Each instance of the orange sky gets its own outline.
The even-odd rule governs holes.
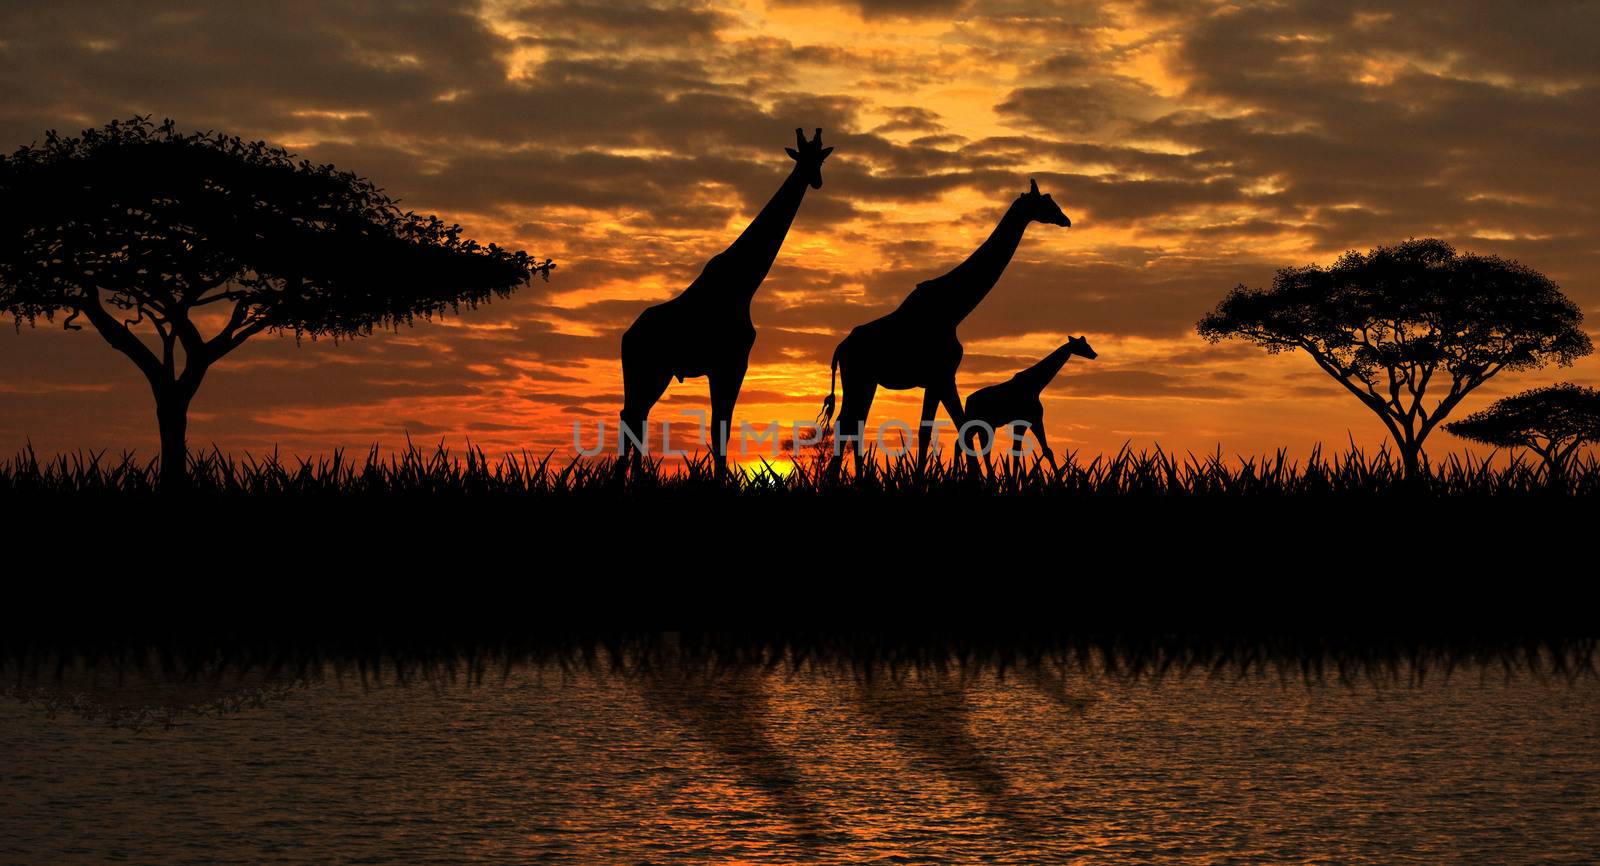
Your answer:
[[[1046,421],[1056,451],[1113,452],[1122,444],[1243,453],[1380,441],[1381,424],[1304,358],[1200,341],[1192,326],[1234,284],[1268,285],[1274,270],[1423,235],[1518,259],[1552,276],[1586,312],[1591,333],[1600,319],[1600,246],[1595,235],[1600,68],[1591,47],[1600,16],[1593,4],[1553,4],[1532,14],[1501,3],[1216,4],[1181,0],[1109,4],[876,0],[848,3],[496,2],[473,4],[169,4],[157,13],[133,4],[10,4],[0,15],[0,147],[141,112],[272,141],[370,177],[410,206],[464,223],[475,237],[557,259],[554,278],[465,316],[339,345],[261,336],[216,367],[193,405],[190,445],[305,453],[413,440],[571,454],[573,422],[613,424],[620,401],[619,335],[644,306],[679,292],[746,224],[787,173],[794,127],[822,127],[835,152],[805,203],[753,310],[759,334],[735,422],[812,419],[828,389],[828,356],[848,328],[886,313],[919,281],[945,272],[979,243],[1031,176],[1073,219],[1072,229],[1033,226],[1003,280],[963,326],[962,394],[1007,377],[1072,335],[1087,335],[1099,360],[1074,359],[1046,394]],[[153,404],[137,371],[91,334],[45,326],[0,337],[0,449],[153,448]],[[1600,363],[1590,357],[1573,368],[1501,376],[1466,402],[1462,414],[1509,392],[1559,379],[1600,384]],[[673,385],[652,420],[707,407],[704,379]],[[880,392],[872,421],[915,418],[920,392]],[[1463,447],[1439,432],[1432,453]]]

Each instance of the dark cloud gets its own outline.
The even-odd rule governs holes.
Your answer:
[[[1474,26],[1435,28],[1437,13],[1402,5],[1349,13],[1303,4],[1241,10],[1194,21],[1179,54],[1197,93],[1230,101],[1236,110],[1226,119],[1201,112],[1176,112],[1142,126],[1142,132],[1198,148],[1241,178],[1270,179],[1283,190],[1274,204],[1282,211],[1318,218],[1328,241],[1344,241],[1360,234],[1373,240],[1409,233],[1451,233],[1488,214],[1475,206],[1475,197],[1498,192],[1534,205],[1519,216],[1537,221],[1540,209],[1570,220],[1572,185],[1600,182],[1593,162],[1581,156],[1593,147],[1597,98],[1591,57],[1589,75],[1569,66],[1570,78],[1556,90],[1540,80],[1494,79],[1495,75],[1532,75],[1545,65],[1506,61]],[[1329,205],[1356,206],[1363,214],[1327,213]],[[1363,222],[1342,230],[1336,224],[1353,217]],[[1441,31],[1462,36],[1460,43],[1439,38]],[[1482,9],[1487,20],[1504,17]],[[1427,41],[1409,34],[1428,32]]]
[[[998,113],[1019,125],[1060,137],[1073,137],[1122,131],[1135,108],[1148,98],[1148,88],[1123,79],[1108,79],[1099,81],[1048,84],[1014,89],[996,108]]]
[[[898,106],[885,109],[892,119],[872,129],[876,135],[891,132],[912,132],[939,133],[946,127],[940,122],[940,115],[936,112],[918,106]]]
[[[190,2],[167,3],[160,12],[121,4],[66,2],[46,5],[8,4],[0,15],[9,48],[0,75],[8,100],[0,112],[0,131],[20,141],[39,134],[38,120],[58,125],[69,119],[93,123],[139,111],[179,117],[192,124],[280,135],[301,125],[300,117],[309,113],[396,110],[496,79],[503,74],[502,55],[510,47],[464,5],[440,2],[391,7],[359,3],[306,2],[267,5]]]
[[[644,2],[637,0],[537,0],[513,8],[512,16],[543,34],[551,34],[555,43],[576,50],[599,51],[618,48],[629,50],[639,46],[701,44],[714,41],[717,30],[729,21],[729,14],[698,3]]]
[[[972,5],[973,0],[776,0],[782,6],[833,5],[852,9],[867,19],[888,17],[900,18],[944,17],[958,14]]]
[[[1267,418],[1287,396],[1324,414],[1344,405],[1310,369],[1303,379],[1264,374],[1254,349],[1199,343],[1192,325],[1233,284],[1266,285],[1275,269],[1414,236],[1438,235],[1465,249],[1516,257],[1553,276],[1587,309],[1600,311],[1600,251],[1595,242],[1600,65],[1592,47],[1600,6],[1556,1],[1531,9],[1491,1],[1244,4],[1159,0],[1132,8],[1042,0],[839,0],[868,23],[872,38],[833,41],[824,29],[751,30],[765,10],[686,0],[554,0],[487,6],[427,0],[402,5],[300,0],[266,6],[187,1],[147,6],[70,0],[0,7],[0,147],[138,112],[291,144],[306,157],[359,171],[411,206],[463,222],[471,235],[558,258],[556,277],[457,319],[339,345],[260,339],[220,365],[196,402],[196,435],[248,442],[354,443],[407,429],[430,436],[469,431],[498,442],[561,445],[573,419],[615,417],[619,336],[641,309],[680,290],[755,214],[786,174],[794,127],[821,128],[836,149],[753,308],[758,335],[746,401],[812,406],[838,339],[963,259],[1034,176],[1075,221],[1068,231],[1035,226],[991,295],[960,328],[969,349],[961,384],[995,381],[1032,360],[994,351],[1024,335],[1080,333],[1118,349],[1067,371],[1057,389],[1092,426],[1116,427],[1092,397],[1117,397],[1151,415],[1118,416],[1121,427],[1173,430],[1188,423],[1155,417],[1166,397],[1179,413],[1232,400]],[[44,326],[0,339],[0,436],[81,445],[150,441],[146,386],[128,362],[90,335]],[[675,407],[704,405],[703,381],[668,392]]]
[[[1127,370],[1119,371],[1085,371],[1078,369],[1060,377],[1056,385],[1061,392],[1072,396],[1091,397],[1176,397],[1200,399],[1235,399],[1244,395],[1236,388],[1190,381],[1184,378],[1156,372]]]
[[[623,395],[619,394],[581,395],[557,393],[527,393],[519,396],[531,402],[561,406],[583,405],[589,403],[620,403]]]
[[[1036,173],[1041,190],[1051,190],[1067,209],[1081,204],[1088,216],[1098,220],[1129,222],[1137,220],[1143,225],[1154,223],[1158,227],[1160,218],[1175,216],[1195,207],[1239,203],[1246,197],[1234,178],[1223,178],[1201,181],[1163,179],[1131,180],[1093,176]]]

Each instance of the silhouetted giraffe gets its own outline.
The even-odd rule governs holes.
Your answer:
[[[708,376],[712,413],[712,447],[714,463],[719,474],[726,469],[725,453],[733,408],[742,385],[756,333],[750,315],[750,302],[770,270],[808,187],[819,189],[822,185],[820,166],[834,148],[821,146],[821,128],[810,142],[796,129],[797,148],[784,148],[796,163],[789,176],[744,232],[723,252],[713,257],[692,284],[679,296],[644,310],[622,337],[621,354],[624,383],[624,406],[620,414],[621,455],[638,457],[631,438],[645,442],[648,413],[673,379]]]
[[[1043,359],[1004,382],[983,388],[968,396],[965,407],[966,424],[970,425],[965,434],[969,453],[980,452],[984,454],[985,465],[989,465],[989,447],[993,443],[995,430],[1023,423],[1031,429],[1052,469],[1059,470],[1048,442],[1043,422],[1043,408],[1040,396],[1071,356],[1076,355],[1092,360],[1098,356],[1083,337],[1069,337],[1068,341]],[[981,420],[988,428],[973,423]]]
[[[958,429],[964,424],[961,402],[956,389],[956,373],[964,351],[955,333],[960,322],[975,309],[1005,271],[1029,223],[1038,222],[1066,227],[1072,224],[1048,195],[1041,194],[1032,180],[1029,189],[1012,204],[988,239],[962,263],[944,275],[919,284],[895,311],[856,328],[838,345],[832,359],[833,379],[818,422],[825,427],[834,414],[836,385],[840,379],[845,393],[838,414],[835,443],[851,436],[858,470],[866,420],[878,386],[894,390],[925,388],[918,438],[919,461],[925,460],[929,441],[928,429],[941,402]],[[830,463],[829,474],[836,474],[843,456],[837,449]]]

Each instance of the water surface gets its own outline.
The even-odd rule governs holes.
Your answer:
[[[1600,855],[1600,687],[1595,680],[1467,668],[1420,679],[1407,675],[1312,683],[1268,673],[1119,678],[1084,670],[859,672],[835,667],[660,667],[622,672],[523,664],[485,676],[410,680],[341,676],[187,683],[66,679],[18,690],[0,702],[0,862],[526,862],[592,864],[741,863],[1593,863]]]

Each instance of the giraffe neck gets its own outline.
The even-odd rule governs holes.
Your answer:
[[[808,187],[797,165],[762,209],[736,240],[720,256],[720,278],[727,289],[746,298],[752,297],[767,275],[783,243]]]
[[[1069,345],[1062,345],[1037,363],[1016,375],[1015,379],[1040,394],[1053,380],[1072,355]]]
[[[954,320],[953,324],[959,323],[976,308],[997,282],[1010,262],[1030,220],[1022,213],[1020,198],[1007,211],[989,237],[963,262],[939,280],[947,284],[945,310]]]

